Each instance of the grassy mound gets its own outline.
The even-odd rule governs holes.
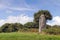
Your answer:
[[[0,40],[60,40],[60,36],[58,35],[48,35],[35,33],[27,32],[18,32],[16,33],[0,33]]]

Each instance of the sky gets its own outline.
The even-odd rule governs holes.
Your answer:
[[[60,0],[0,0],[0,26],[1,26],[6,23],[19,23],[24,24],[28,22],[33,22],[34,17],[34,13],[38,12],[40,10],[47,10],[52,14],[53,18],[52,20],[47,22],[47,24],[52,25],[60,25]]]

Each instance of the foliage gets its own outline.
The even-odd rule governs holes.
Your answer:
[[[43,30],[44,32],[48,34],[52,34],[56,35],[60,34],[60,26],[55,26],[57,25],[51,27],[51,28]]]
[[[1,26],[3,27],[0,28],[0,32],[14,32],[18,31],[18,30],[23,28],[23,25],[19,23],[7,23]]]
[[[0,32],[19,32],[17,31],[22,32],[33,32],[34,30],[34,32],[38,31],[36,27],[33,25],[36,25],[32,22],[27,22],[27,23],[23,25],[19,23],[6,23],[0,27]]]
[[[47,24],[46,27],[46,29],[48,29],[52,27],[53,26],[51,26]]]
[[[24,27],[28,28],[32,28],[34,24],[33,22],[28,22],[24,24]]]
[[[24,27],[27,28],[38,28],[36,24],[33,22],[28,22],[24,24]]]
[[[51,20],[52,18],[52,16],[48,10],[42,10],[38,11],[38,12],[34,14],[34,22],[38,22],[37,23],[39,22],[39,17],[42,15],[40,14],[44,14],[46,19],[47,20]]]

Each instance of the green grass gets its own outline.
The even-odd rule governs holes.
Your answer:
[[[0,40],[60,40],[60,35],[53,35],[41,34],[29,32],[19,32],[15,33],[0,33]]]

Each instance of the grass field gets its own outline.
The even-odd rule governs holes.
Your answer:
[[[60,40],[60,35],[48,35],[35,33],[27,32],[17,32],[13,33],[0,33],[0,40]]]

